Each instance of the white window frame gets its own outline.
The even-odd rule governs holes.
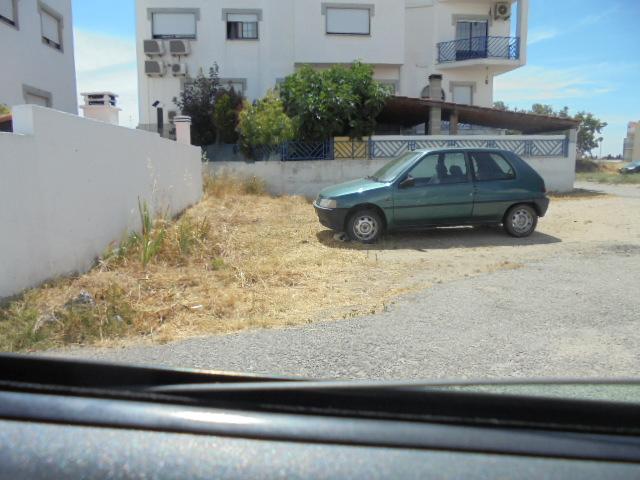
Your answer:
[[[256,41],[260,40],[260,23],[263,19],[262,10],[258,9],[222,9],[222,21],[225,22],[225,37],[227,41]],[[230,37],[229,32],[229,23],[237,23],[242,25],[242,31],[239,37]],[[245,24],[255,24],[255,36],[244,36]],[[250,21],[230,20],[234,16],[250,16],[255,18]]]
[[[165,39],[177,39],[196,40],[198,35],[198,23],[200,19],[200,10],[196,8],[149,8],[147,11],[147,17],[150,23],[151,38],[160,40]],[[158,15],[164,15],[178,14],[183,15],[193,15],[194,21],[194,25],[193,34],[156,34],[154,30],[154,15]]]
[[[13,27],[19,30],[18,17],[18,0],[8,0],[12,13],[12,19],[8,18],[4,16],[0,15],[0,24],[5,24]]]
[[[375,6],[372,4],[361,4],[355,3],[351,4],[341,3],[331,3],[327,2],[322,4],[322,13],[325,17],[325,35],[349,36],[370,37],[372,34],[372,20],[375,14]],[[331,10],[366,10],[368,13],[368,32],[363,32],[335,31],[330,31],[329,24],[329,16]]]
[[[63,52],[64,43],[63,38],[63,16],[42,2],[38,2],[38,12],[40,19],[40,27],[42,42],[57,51]],[[58,42],[45,36],[43,18],[43,14],[52,18],[57,22],[58,36]]]

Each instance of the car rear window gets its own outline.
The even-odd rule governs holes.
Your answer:
[[[509,162],[500,154],[489,152],[475,152],[470,154],[474,173],[476,180],[481,181],[502,180],[515,178],[515,171]]]

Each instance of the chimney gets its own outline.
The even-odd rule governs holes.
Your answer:
[[[433,74],[428,76],[429,86],[429,99],[442,100],[441,92],[442,90],[442,78],[443,78],[441,74]]]
[[[429,111],[428,128],[428,135],[441,135],[441,118],[442,114],[440,106],[432,106]],[[442,75],[438,74],[433,74],[428,76],[429,82],[429,100],[436,100],[441,101],[442,99],[441,93],[442,89]]]
[[[175,125],[176,131],[176,142],[184,144],[191,145],[191,116],[175,116],[173,121]]]
[[[119,113],[121,109],[117,108],[117,98],[118,96],[111,92],[93,92],[89,93],[84,93],[80,94],[84,97],[84,104],[80,107],[84,113],[84,117],[90,119],[100,121],[114,125],[119,125]]]

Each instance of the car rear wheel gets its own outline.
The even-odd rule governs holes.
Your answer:
[[[364,243],[375,243],[380,237],[383,232],[384,226],[383,222],[380,216],[375,210],[364,209],[356,212],[350,216],[347,225],[347,233],[352,240]]]
[[[505,216],[504,221],[504,227],[509,235],[520,238],[529,236],[535,231],[538,220],[538,216],[535,210],[530,205],[516,205],[509,210]]]

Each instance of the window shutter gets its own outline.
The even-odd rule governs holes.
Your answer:
[[[327,33],[342,34],[362,34],[366,35],[370,34],[370,9],[344,8],[327,8],[326,12],[327,20]]]
[[[54,43],[59,45],[61,44],[60,37],[60,29],[59,20],[47,12],[43,10],[40,12],[41,16],[42,36],[48,40]]]
[[[182,37],[195,38],[196,34],[196,18],[194,13],[153,13],[152,18],[152,33],[154,37],[177,38]]]
[[[227,21],[230,22],[255,23],[258,22],[258,16],[255,14],[228,14],[227,17]]]
[[[453,86],[453,99],[454,103],[470,105],[472,104],[472,86]]]

